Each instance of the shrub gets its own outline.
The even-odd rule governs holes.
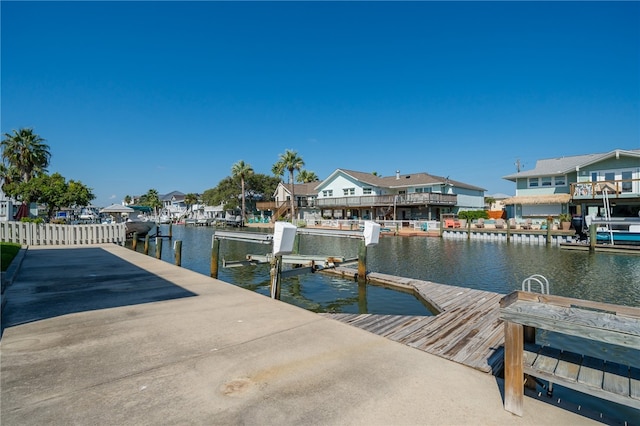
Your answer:
[[[461,219],[465,219],[469,221],[471,221],[476,220],[480,218],[487,219],[489,218],[488,212],[485,210],[473,210],[469,211],[460,211],[457,216]]]

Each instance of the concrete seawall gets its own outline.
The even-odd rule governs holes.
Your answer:
[[[524,417],[517,417],[503,410],[501,382],[495,377],[287,304],[111,244],[57,248],[30,248],[6,293],[7,303],[2,313],[1,412],[2,424],[110,424],[129,425],[154,424],[359,424],[374,425],[407,424],[586,424],[589,419],[533,399],[526,399]]]

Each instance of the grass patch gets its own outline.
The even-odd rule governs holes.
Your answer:
[[[0,261],[1,271],[6,271],[11,263],[20,250],[22,245],[16,243],[0,242]]]

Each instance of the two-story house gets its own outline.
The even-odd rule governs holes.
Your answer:
[[[318,194],[315,188],[319,182],[293,184],[293,189],[291,184],[280,182],[277,187],[274,194],[274,200],[273,205],[275,218],[290,216],[290,203],[292,192],[295,199],[294,205],[296,210],[295,216],[299,219],[306,219],[320,220],[320,212],[316,205],[316,201]],[[266,205],[269,203],[258,203],[258,205],[262,204]]]
[[[442,213],[455,213],[461,210],[484,210],[484,195],[485,189],[443,177],[435,176],[425,173],[406,174],[402,176],[398,170],[395,175],[383,177],[370,173],[341,169],[336,169],[329,177],[316,186],[317,197],[316,204],[324,218],[346,219],[429,220],[439,219]]]
[[[516,196],[503,201],[505,205],[513,206],[509,213],[509,217],[522,218],[556,216],[561,213],[570,213],[576,215],[601,215],[607,198],[612,210],[612,216],[637,216],[640,208],[640,150],[627,150],[617,149],[606,153],[581,155],[538,160],[534,169],[502,177],[516,183]]]

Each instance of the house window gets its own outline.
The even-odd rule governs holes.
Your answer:
[[[535,177],[537,178],[529,178],[528,181],[528,186],[531,187],[539,187],[539,178]]]
[[[631,178],[632,180],[633,175],[631,171],[623,171],[621,174],[621,180],[622,178],[621,187],[621,192],[626,193],[632,192],[632,183]]]
[[[552,185],[552,178],[550,177],[542,177],[541,180],[541,186],[546,187],[551,187]]]
[[[372,193],[372,188],[368,187],[369,188],[365,187],[367,188],[363,188],[363,194],[366,195],[371,195]]]
[[[554,186],[558,187],[559,186],[566,186],[566,176],[556,176],[554,179]]]
[[[333,190],[324,190],[322,191],[323,197],[332,197],[333,195]]]
[[[350,195],[355,195],[355,188],[344,188],[343,191],[343,195],[347,196]]]
[[[416,188],[415,191],[417,193],[423,193],[423,188]]]

